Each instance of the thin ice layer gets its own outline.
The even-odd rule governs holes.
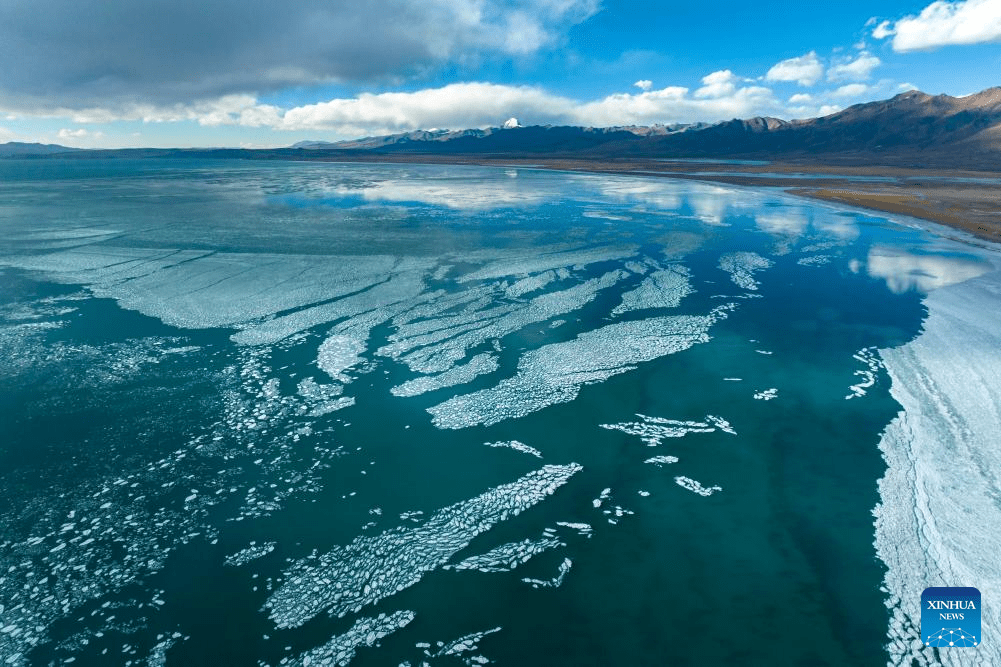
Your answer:
[[[679,306],[682,298],[690,294],[694,291],[689,281],[690,273],[687,268],[679,265],[656,271],[645,278],[637,288],[623,294],[621,303],[613,311],[613,315],[618,315],[629,311],[659,308],[675,308]]]
[[[502,381],[494,387],[455,397],[429,409],[435,425],[441,428],[457,429],[481,424],[490,425],[508,419],[521,417],[554,404],[570,402],[575,398],[583,385],[602,381],[635,368],[634,364],[648,361],[683,350],[709,340],[708,330],[713,323],[725,316],[729,307],[721,307],[706,316],[673,316],[618,323],[580,334],[575,340],[548,345],[525,353],[519,362],[517,375]]]
[[[552,538],[546,538],[537,540],[527,539],[520,542],[515,542],[501,545],[483,554],[469,557],[454,565],[444,565],[445,569],[464,570],[477,570],[481,572],[504,572],[512,570],[531,559],[534,555],[566,545],[559,540]]]
[[[490,529],[494,524],[533,506],[564,484],[583,467],[574,463],[566,465],[547,465],[513,482],[500,486],[472,499],[460,502],[439,511],[418,527],[399,527],[376,536],[360,536],[347,546],[339,546],[321,556],[298,561],[285,572],[284,582],[265,603],[271,618],[280,629],[300,626],[325,610],[339,616],[377,602],[415,584],[428,572],[442,565],[478,535]]]
[[[728,273],[735,284],[743,289],[756,291],[760,285],[754,277],[754,273],[772,267],[774,262],[753,252],[744,251],[725,254],[720,258],[719,267]]]
[[[415,372],[434,373],[446,371],[466,356],[469,349],[518,331],[531,324],[542,322],[579,309],[594,299],[600,291],[611,287],[629,275],[621,270],[615,270],[564,290],[542,294],[532,299],[522,307],[506,312],[495,319],[476,324],[460,323],[450,330],[442,330],[407,340],[399,340],[378,350],[377,354],[399,358]],[[415,350],[401,357],[406,350]]]
[[[415,617],[415,612],[408,610],[401,610],[389,615],[381,614],[375,618],[367,617],[358,619],[348,631],[329,640],[326,644],[304,653],[292,660],[283,660],[278,664],[292,667],[308,667],[312,665],[335,665],[342,667],[350,663],[359,647],[375,645],[378,640],[408,625]]]
[[[683,437],[689,433],[707,433],[714,432],[718,428],[732,434],[735,434],[728,422],[720,418],[709,415],[704,422],[694,421],[682,421],[648,416],[637,413],[641,421],[637,422],[627,422],[612,424],[600,424],[602,428],[621,431],[627,434],[637,436],[649,446],[657,446],[667,438],[678,438]]]
[[[1001,506],[997,501],[1001,480],[1001,449],[997,446],[1001,427],[1001,354],[1001,330],[995,305],[1001,300],[1001,273],[995,272],[932,292],[924,301],[929,310],[922,334],[902,347],[879,350],[891,380],[891,394],[904,408],[885,430],[880,446],[888,468],[879,484],[880,502],[876,509],[876,550],[887,567],[885,582],[892,616],[889,630],[891,663],[899,664],[996,665],[1001,664],[1001,643],[986,640],[976,649],[934,650],[922,647],[918,632],[920,624],[916,604],[924,588],[931,586],[976,586],[985,600],[1001,600]],[[982,635],[986,638],[1001,637],[1001,606],[986,603],[982,610]]]
[[[497,370],[499,366],[496,355],[488,353],[480,353],[471,358],[466,364],[458,365],[443,373],[433,376],[423,376],[403,383],[390,389],[393,395],[403,397],[415,396],[428,392],[467,383],[481,375],[491,373]]]

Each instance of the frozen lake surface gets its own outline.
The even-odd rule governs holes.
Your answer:
[[[923,649],[918,632],[920,592],[929,585],[977,586],[988,601],[1001,598],[999,477],[1001,425],[1001,287],[997,253],[914,226],[764,191],[683,181],[468,167],[176,161],[0,161],[0,665],[420,665],[1001,664],[999,610],[984,609],[984,643],[975,650]]]

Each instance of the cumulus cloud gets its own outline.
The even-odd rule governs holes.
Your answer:
[[[503,119],[513,116],[531,124],[566,122],[567,112],[575,106],[572,100],[552,95],[537,87],[472,82],[452,84],[439,88],[414,91],[373,94],[366,93],[352,98],[341,98],[289,109],[276,124],[277,128],[292,130],[330,130],[346,136],[400,132],[421,128],[439,127],[462,128],[495,125]]]
[[[444,62],[474,63],[481,54],[524,55],[558,43],[562,32],[599,10],[599,0],[374,0],[366,3],[347,0],[301,0],[279,3],[268,0],[146,0],[103,0],[99,5],[75,0],[6,0],[0,4],[0,72],[0,107],[35,112],[56,107],[77,110],[98,107],[126,109],[142,103],[161,107],[236,94],[259,94],[289,87],[340,81],[363,82],[415,74]]]
[[[917,16],[910,15],[896,21],[891,27],[888,21],[881,23],[872,34],[879,39],[893,35],[892,48],[898,52],[930,50],[949,45],[967,45],[1001,40],[1001,3],[997,0],[960,0],[953,2],[938,0],[926,6]]]
[[[848,98],[857,97],[869,91],[869,87],[867,85],[859,83],[852,83],[840,87],[830,93],[833,97],[840,98]]]
[[[431,127],[463,128],[496,125],[500,119],[515,115],[524,124],[565,124],[598,126],[687,122],[720,120],[777,111],[780,107],[767,87],[729,88],[729,94],[710,97],[694,97],[686,87],[669,87],[632,94],[620,92],[598,100],[582,102],[549,93],[538,87],[471,82],[404,93],[367,94],[297,107],[287,111],[274,127],[291,130],[330,130],[346,136],[395,132]],[[719,78],[711,74],[707,79],[719,83]],[[233,122],[239,122],[235,114],[230,116]]]
[[[58,131],[58,136],[60,139],[81,138],[89,136],[91,134],[85,129],[71,129],[63,128]]]
[[[735,92],[738,79],[730,70],[722,70],[710,74],[702,78],[703,87],[696,90],[694,96],[700,98],[718,98],[732,95]]]
[[[872,73],[878,66],[882,64],[879,58],[863,50],[855,60],[849,61],[834,65],[829,68],[827,77],[829,81],[861,81],[869,79]]]
[[[768,70],[765,78],[770,81],[796,82],[804,86],[814,85],[823,76],[824,68],[817,56],[816,52],[812,51],[805,55],[781,61]]]
[[[876,39],[884,39],[894,34],[894,31],[891,27],[891,22],[887,20],[880,23],[873,30],[871,34]]]
[[[652,86],[652,81],[648,80],[639,80],[632,85],[644,91],[650,90]]]
[[[791,96],[788,101],[791,104],[808,104],[813,102],[813,98],[810,94],[804,93],[799,93]]]

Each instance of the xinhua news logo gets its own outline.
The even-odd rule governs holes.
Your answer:
[[[922,640],[926,646],[941,648],[970,648],[978,646],[981,641],[981,595],[978,589],[970,587],[931,587],[924,590],[921,597],[921,626]]]

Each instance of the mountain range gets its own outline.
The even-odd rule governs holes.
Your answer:
[[[604,159],[625,158],[759,158],[854,163],[877,162],[905,166],[1001,170],[1001,86],[963,97],[933,96],[917,91],[905,92],[887,100],[858,104],[824,117],[790,121],[767,117],[731,120],[712,124],[633,126],[600,128],[569,126],[521,126],[513,119],[500,128],[457,130],[425,130],[337,142],[308,141],[283,149],[133,149],[81,151],[54,145],[8,143],[0,146],[0,156],[38,157],[56,155],[64,157],[135,156],[200,156],[293,159],[326,159],[386,155],[419,155]]]

